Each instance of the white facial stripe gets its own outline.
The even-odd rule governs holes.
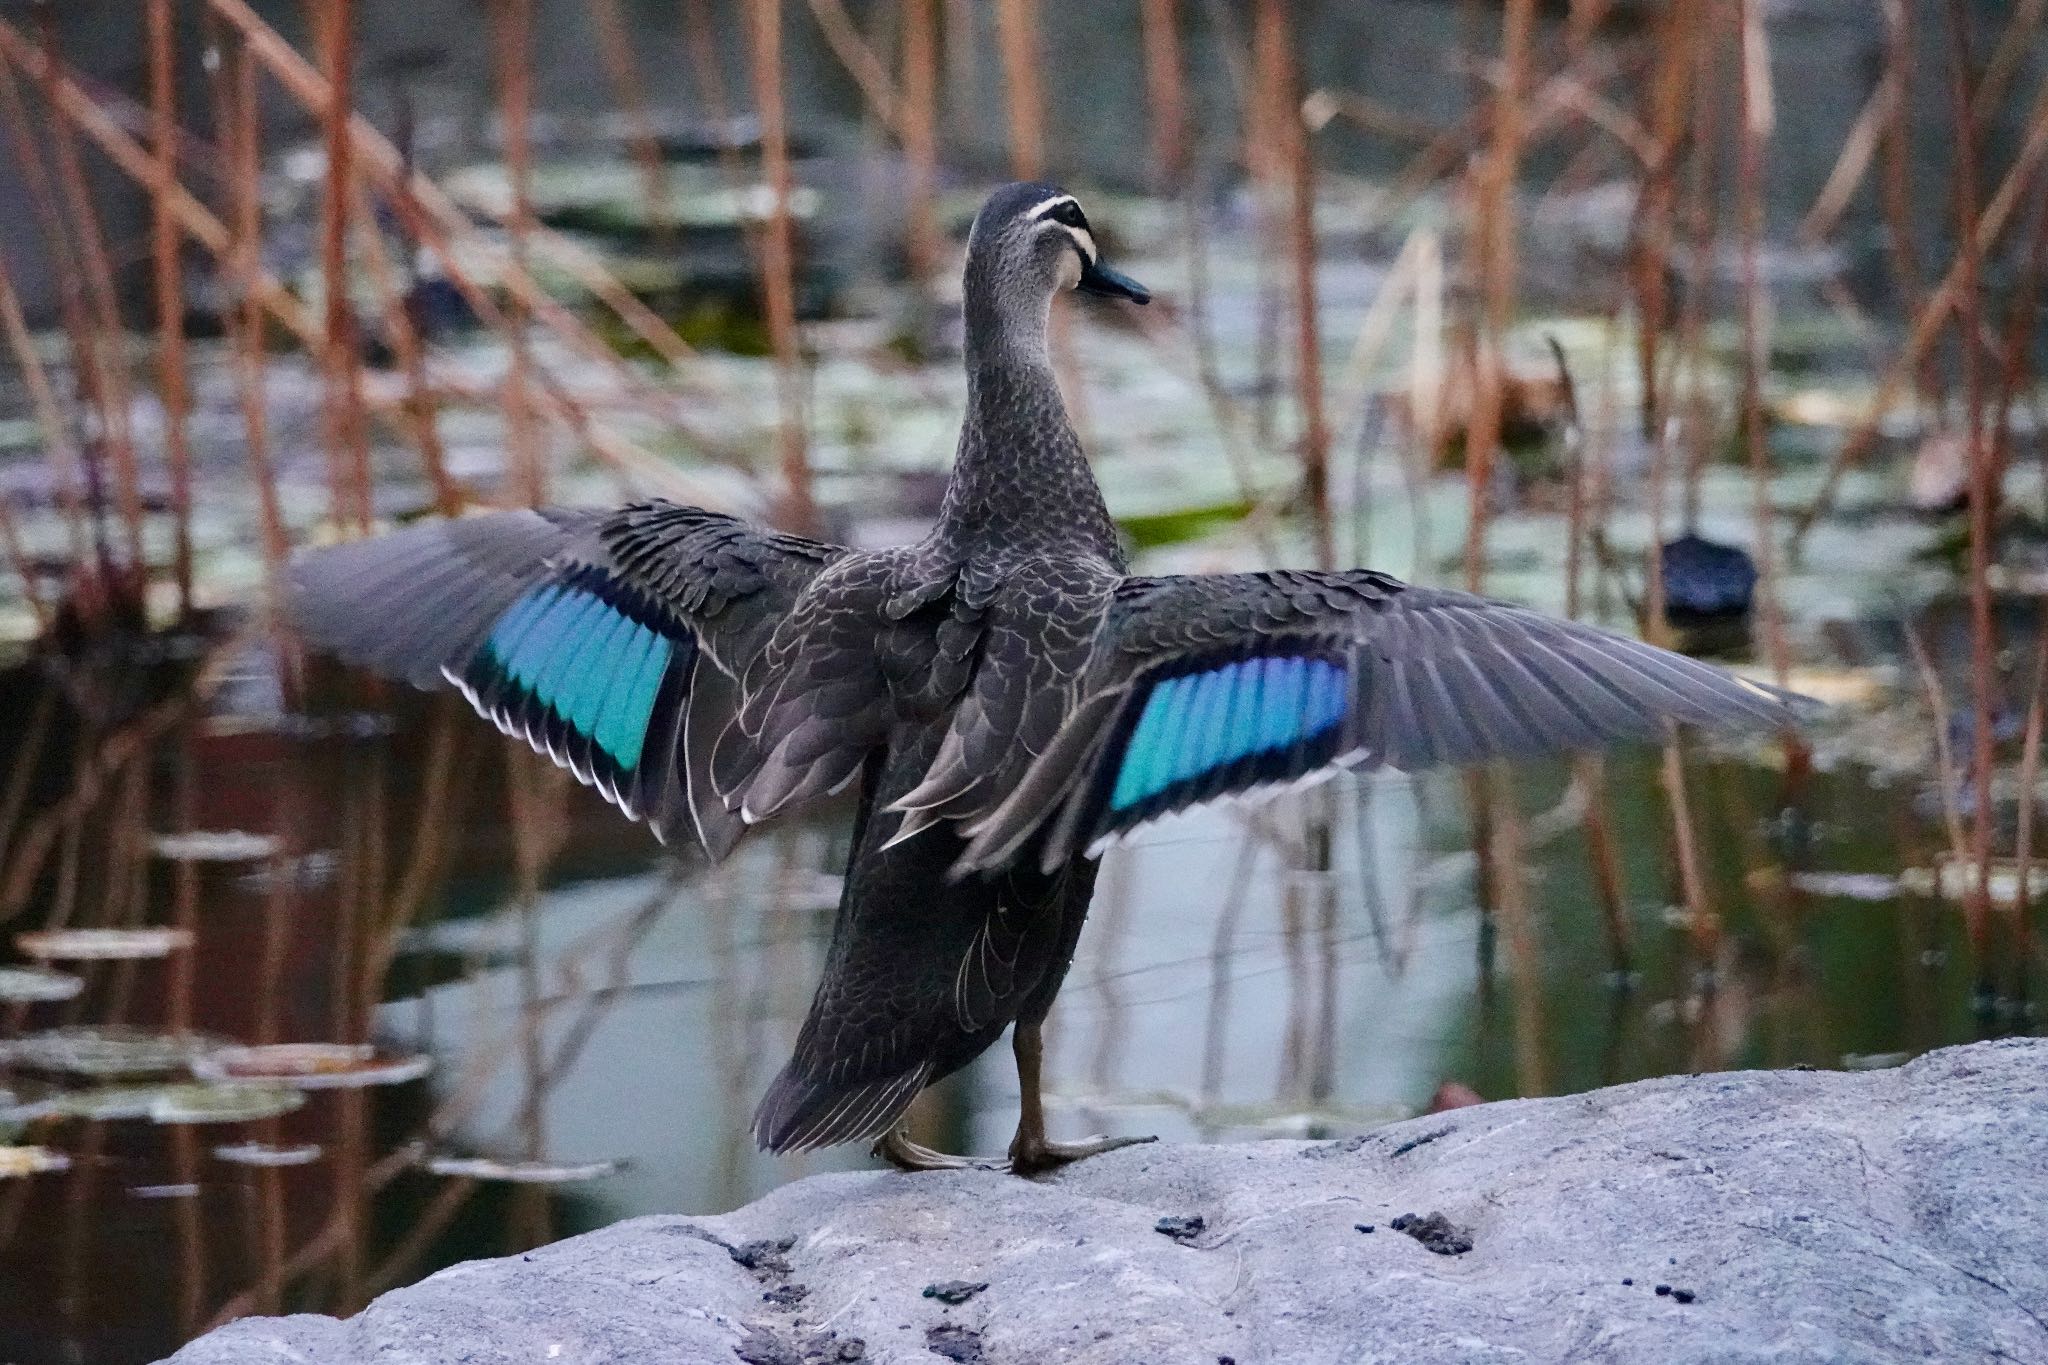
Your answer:
[[[1091,234],[1087,230],[1074,228],[1065,224],[1054,224],[1071,237],[1079,247],[1083,255],[1091,265],[1095,263],[1098,257],[1097,249]]]
[[[1041,219],[1060,206],[1071,204],[1078,207],[1078,202],[1070,195],[1057,195],[1043,201],[1028,211],[1025,217],[1032,220]]]

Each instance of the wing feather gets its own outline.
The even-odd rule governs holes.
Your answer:
[[[1384,764],[1407,770],[1661,738],[1678,722],[1720,728],[1791,728],[1799,722],[1806,699],[1739,679],[1717,668],[1634,640],[1470,594],[1408,587],[1379,573],[1286,572],[1127,580],[1119,588],[1066,723],[1001,800],[965,828],[970,841],[954,873],[998,868],[1033,842],[1045,868],[1168,813],[1218,797],[1275,787],[1344,763]]]
[[[521,737],[663,837],[685,821],[715,857],[731,846],[734,823],[717,804],[705,772],[711,743],[738,708],[730,675],[745,671],[806,584],[842,550],[753,528],[722,514],[651,501],[612,511],[517,510],[422,524],[386,536],[310,552],[294,563],[293,613],[306,639],[346,660],[426,687],[451,683],[502,730]]]

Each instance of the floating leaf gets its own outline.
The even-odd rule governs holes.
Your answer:
[[[303,1107],[306,1097],[296,1090],[273,1087],[196,1084],[163,1088],[158,1094],[149,1111],[149,1117],[158,1124],[193,1124],[248,1121],[279,1116]]]
[[[157,856],[174,861],[205,862],[243,862],[260,860],[272,856],[281,846],[275,836],[243,831],[194,831],[152,835],[151,846]]]
[[[233,1164],[260,1167],[285,1167],[309,1164],[318,1160],[324,1151],[319,1144],[304,1144],[284,1146],[251,1141],[214,1147],[212,1154],[216,1159]]]
[[[71,1162],[68,1157],[42,1146],[0,1146],[0,1179],[17,1178],[69,1169]]]
[[[431,1173],[475,1180],[507,1183],[552,1185],[580,1183],[610,1176],[624,1169],[626,1164],[622,1159],[575,1164],[540,1161],[506,1161],[482,1157],[432,1156],[424,1158],[420,1164]]]
[[[187,1069],[199,1057],[221,1046],[220,1040],[197,1034],[158,1034],[127,1027],[70,1026],[34,1033],[0,1044],[0,1061],[30,1069],[99,1077],[147,1075]]]
[[[60,1094],[44,1102],[41,1107],[47,1113],[86,1120],[101,1121],[149,1118],[155,1104],[168,1087],[144,1085],[136,1086],[102,1087]]]
[[[0,1141],[11,1135],[23,1126],[58,1113],[63,1093],[51,1087],[29,1082],[16,1081],[7,1088],[0,1088]]]
[[[1815,895],[1867,902],[1880,902],[1896,899],[1902,891],[1899,878],[1881,873],[1832,872],[1795,872],[1790,879],[1791,885],[1800,891]]]
[[[46,960],[127,960],[161,958],[173,951],[190,947],[194,937],[189,930],[164,927],[130,929],[84,928],[24,932],[16,936],[16,946],[27,956]]]
[[[1908,868],[1898,876],[1899,887],[1913,894],[1961,902],[1968,900],[1980,881],[1979,866],[1975,860],[1961,860],[1945,855],[1937,859],[1934,868]],[[2018,902],[2020,891],[2019,867],[2015,859],[1993,858],[1990,865],[1988,879],[1984,883],[1987,900],[1994,906],[2011,908]],[[2035,868],[2030,873],[2027,886],[2027,898],[2030,903],[2041,900],[2048,892],[2048,873]]]
[[[84,982],[80,977],[45,969],[9,966],[0,968],[0,1002],[46,1002],[67,1000],[75,997],[83,990]]]
[[[131,1197],[143,1199],[171,1199],[196,1197],[200,1192],[200,1186],[195,1182],[132,1186],[128,1191]]]
[[[302,1089],[352,1088],[397,1084],[416,1079],[431,1070],[432,1060],[428,1055],[380,1056],[372,1045],[362,1044],[294,1043],[259,1046],[232,1046],[216,1050],[192,1063],[192,1072],[203,1080],[223,1084],[264,1083]]]

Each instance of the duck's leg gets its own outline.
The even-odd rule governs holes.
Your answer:
[[[1042,1048],[1041,1023],[1019,1021],[1014,1028],[1013,1043],[1020,1084],[1020,1119],[1009,1153],[1009,1168],[1015,1174],[1027,1176],[1047,1171],[1084,1158],[1124,1147],[1156,1141],[1154,1136],[1097,1137],[1076,1142],[1054,1142],[1046,1138],[1041,1088]]]
[[[964,1157],[939,1152],[912,1141],[904,1129],[892,1129],[876,1142],[872,1154],[888,1161],[899,1170],[909,1172],[989,1168],[989,1164]]]

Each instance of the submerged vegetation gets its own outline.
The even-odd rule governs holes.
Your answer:
[[[491,3],[462,34],[369,3],[136,0],[118,70],[64,5],[26,4],[0,16],[0,371],[0,684],[12,724],[0,760],[0,1315],[12,1360],[145,1360],[227,1316],[300,1307],[339,1312],[461,1256],[529,1246],[627,1212],[730,1206],[807,1167],[754,1154],[741,1115],[798,1020],[838,889],[835,821],[758,836],[719,869],[653,843],[447,702],[387,689],[302,652],[283,623],[283,568],[295,547],[481,506],[671,496],[869,545],[916,536],[936,508],[962,402],[957,271],[966,217],[990,182],[1049,173],[1076,185],[1116,256],[1160,296],[1144,314],[1060,309],[1055,358],[1114,511],[1145,571],[1354,563],[1519,600],[1714,655],[1831,704],[1812,733],[1433,777],[1359,776],[1270,803],[1172,819],[1113,852],[1047,1052],[1057,1122],[1181,1138],[1344,1133],[1428,1107],[1725,1066],[1886,1066],[1941,1043],[2038,1027],[2048,499],[2040,314],[2048,232],[2048,2],[1807,3],[1790,19],[1762,0],[1299,6],[1279,0],[1135,0],[1122,7],[880,0]],[[923,1141],[984,1149],[1015,1117],[1000,1069],[973,1068],[915,1114]]]

